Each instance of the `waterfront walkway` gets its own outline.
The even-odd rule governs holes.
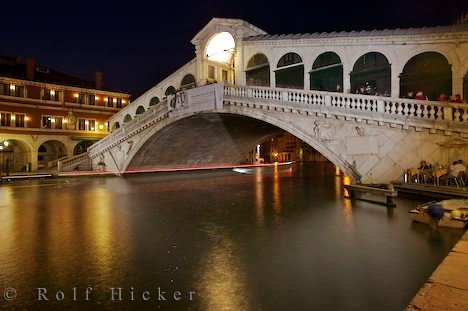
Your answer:
[[[468,230],[430,277],[408,306],[406,310],[411,311],[417,310],[421,311],[457,311],[468,310]]]

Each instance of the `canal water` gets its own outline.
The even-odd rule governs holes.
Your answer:
[[[416,206],[416,201],[399,198],[395,209],[363,202],[351,202],[343,197],[342,189],[347,177],[337,176],[333,165],[325,163],[252,170],[251,174],[241,174],[228,170],[131,175],[123,177],[61,179],[12,183],[0,186],[0,310],[204,310],[209,311],[278,310],[402,310],[462,235],[461,230],[447,229],[431,230],[425,225],[410,222],[408,210]]]

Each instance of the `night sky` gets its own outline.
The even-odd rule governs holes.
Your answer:
[[[449,0],[443,1],[425,0],[397,0],[365,2],[349,1],[312,0],[304,1],[287,0],[281,1],[249,1],[239,0],[197,1],[153,1],[149,2],[127,1],[123,4],[116,1],[102,2],[97,0],[68,2],[37,1],[33,4],[14,1],[4,1],[0,7],[0,55],[25,58],[35,58],[38,64],[93,81],[95,70],[103,71],[103,82],[106,86],[131,93],[133,100],[195,56],[194,48],[190,41],[202,27],[214,17],[240,18],[272,34],[351,30],[364,30],[444,25],[452,24],[463,11],[468,11],[468,0]]]

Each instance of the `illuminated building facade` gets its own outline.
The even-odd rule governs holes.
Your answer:
[[[87,147],[107,134],[108,128],[107,120],[118,111],[128,105],[130,94],[103,87],[102,82],[102,73],[96,72],[96,80],[92,82],[83,80],[46,67],[38,66],[33,59],[27,59],[25,63],[18,59],[6,57],[0,57],[0,154],[4,172],[8,163],[10,171],[32,171],[53,166],[57,159],[70,158],[85,151]]]

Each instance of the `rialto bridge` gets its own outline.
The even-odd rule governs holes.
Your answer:
[[[302,34],[294,35],[270,35],[243,20],[214,18],[193,39],[196,57],[149,90],[108,121],[114,132],[89,148],[81,158],[90,157],[94,166],[105,162],[106,169],[120,172],[159,167],[212,165],[237,163],[258,144],[280,132],[287,131],[316,149],[357,182],[386,182],[399,177],[406,168],[416,165],[423,159],[427,162],[445,164],[454,159],[468,159],[468,104],[434,101],[442,94],[467,96],[468,48],[468,25],[461,25],[427,28]],[[410,91],[422,91],[427,100],[405,98]]]

